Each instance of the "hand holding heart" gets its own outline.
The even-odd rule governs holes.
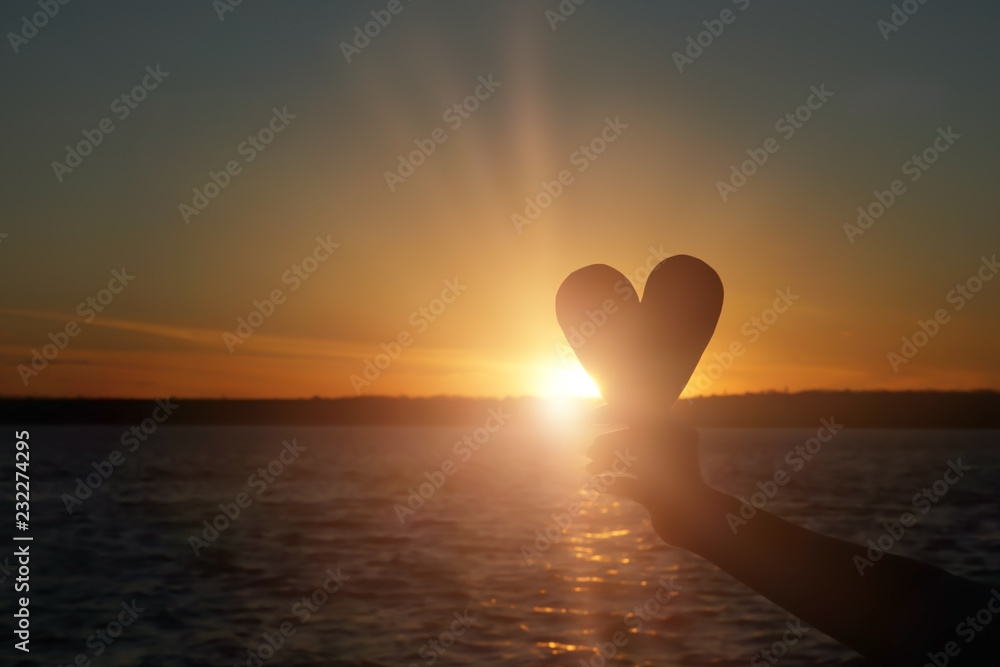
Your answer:
[[[872,548],[815,533],[761,509],[750,523],[743,522],[737,532],[726,518],[742,512],[742,501],[708,487],[701,477],[696,431],[670,415],[670,410],[694,370],[716,326],[723,298],[722,282],[711,268],[693,257],[677,256],[663,260],[650,276],[641,302],[627,279],[609,266],[593,265],[574,272],[563,283],[556,296],[558,320],[580,360],[602,391],[613,421],[625,423],[628,428],[600,435],[590,450],[590,473],[617,471],[621,462],[628,462],[627,475],[615,475],[609,492],[641,502],[650,512],[653,528],[667,542],[698,554],[812,626],[841,641],[878,664],[925,665],[925,654],[943,666],[949,659],[940,648],[953,645],[954,631],[989,598],[987,586],[895,554],[883,554],[869,571],[856,570],[857,562],[868,563]],[[989,637],[977,637],[976,654],[962,652],[965,665],[995,664],[1000,648],[1000,623]]]
[[[680,255],[664,259],[650,274],[641,303],[630,281],[615,269],[604,265],[592,265],[575,271],[561,284],[556,297],[557,318],[582,364],[600,388],[605,399],[616,414],[632,424],[660,421],[683,390],[713,334],[721,311],[723,292],[721,280],[712,268],[696,258]]]
[[[692,511],[711,491],[702,481],[697,450],[697,433],[670,415],[670,409],[686,385],[715,330],[723,299],[722,282],[712,268],[696,258],[681,255],[664,259],[650,274],[641,302],[629,280],[614,268],[595,264],[573,272],[559,288],[556,298],[557,319],[583,365],[598,386],[608,404],[603,409],[615,423],[624,423],[628,428],[599,436],[589,452],[594,460],[587,469],[595,474],[609,469],[618,452],[628,450],[640,460],[629,469],[630,476],[617,478],[611,491],[642,503],[652,512],[655,530],[668,542],[681,545],[692,540],[696,527]]]

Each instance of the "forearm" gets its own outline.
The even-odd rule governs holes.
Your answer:
[[[867,547],[815,533],[759,509],[753,517],[739,520],[742,503],[705,485],[701,477],[696,437],[690,429],[678,428],[674,431],[645,433],[630,429],[603,434],[592,447],[589,471],[597,473],[608,468],[619,453],[633,446],[641,462],[633,475],[617,479],[611,492],[638,501],[649,509],[655,530],[666,542],[697,553],[813,627],[833,637],[878,664],[923,667],[930,653],[948,659],[948,666],[995,664],[995,653],[1000,654],[1000,592],[992,603],[989,588],[913,560],[885,553],[874,564],[867,560]],[[982,612],[999,618],[970,638],[966,630],[977,622],[987,625],[977,614],[989,603],[998,608]],[[985,663],[977,657],[981,655],[991,656]],[[665,441],[671,446],[655,446]]]
[[[804,621],[873,660],[901,666],[922,650],[921,639],[934,643],[945,628],[953,627],[952,612],[979,587],[932,566],[889,554],[860,573],[854,557],[866,558],[866,547],[812,532],[761,510],[734,531],[726,515],[740,516],[740,502],[729,496],[712,490],[703,506],[705,510],[689,548]]]

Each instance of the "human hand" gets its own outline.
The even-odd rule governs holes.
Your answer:
[[[616,472],[615,461],[636,459],[629,465],[626,473],[617,474],[606,492],[641,503],[650,513],[653,527],[664,542],[687,549],[694,549],[718,493],[703,481],[698,452],[698,434],[692,427],[677,420],[671,420],[655,426],[632,427],[606,433],[597,437],[587,453],[593,459],[586,469],[593,474]]]

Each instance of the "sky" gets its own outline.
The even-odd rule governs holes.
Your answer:
[[[587,264],[609,263],[641,288],[650,268],[668,255],[692,254],[716,268],[726,288],[722,316],[685,395],[817,389],[1000,389],[998,250],[996,202],[998,9],[987,3],[933,0],[896,11],[889,2],[562,2],[483,1],[319,2],[68,2],[49,18],[35,1],[13,0],[0,7],[3,138],[0,235],[0,394],[8,396],[256,397],[591,394],[596,390],[575,360],[555,318],[554,294],[567,274]]]

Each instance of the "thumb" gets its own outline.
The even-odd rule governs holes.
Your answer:
[[[622,425],[626,424],[626,420],[619,410],[616,409],[609,404],[605,403],[594,408],[589,411],[588,416],[593,425]]]
[[[623,498],[637,502],[645,506],[647,495],[642,485],[636,477],[631,476],[617,475],[613,481],[603,492],[613,496]]]

